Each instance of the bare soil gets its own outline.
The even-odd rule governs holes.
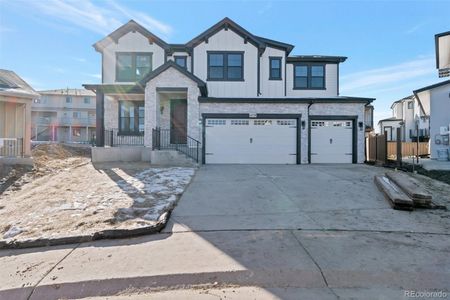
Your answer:
[[[19,178],[0,195],[0,239],[14,238],[20,240],[25,239],[57,237],[89,234],[106,229],[130,229],[154,224],[162,213],[173,207],[194,173],[192,168],[177,168],[155,169],[147,163],[109,163],[95,165],[90,162],[89,149],[74,148],[56,144],[38,145],[33,151],[33,155],[35,164],[33,170],[27,172]]]

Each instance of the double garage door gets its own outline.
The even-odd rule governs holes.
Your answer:
[[[245,118],[206,118],[205,123],[205,164],[295,164],[300,162],[300,132],[298,128],[297,119]],[[313,120],[310,124],[311,132],[311,157],[311,163],[352,163],[352,131],[353,124],[352,120],[318,121]]]

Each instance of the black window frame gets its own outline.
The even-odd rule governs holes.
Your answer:
[[[233,81],[237,82],[241,81],[245,81],[244,76],[244,51],[207,51],[207,81]],[[212,54],[216,54],[223,55],[223,77],[221,78],[211,78],[210,75],[210,55]],[[241,56],[241,71],[240,78],[229,78],[228,75],[228,55],[232,54],[230,55],[236,55],[236,54]]]
[[[180,56],[174,56],[174,62],[179,66],[187,70],[187,56],[183,55],[178,55]],[[184,67],[178,64],[177,63],[177,59],[181,59],[184,60]]]
[[[326,64],[324,63],[295,63],[297,64],[293,64],[293,89],[296,90],[326,90]],[[312,87],[312,77],[320,77],[318,76],[312,76],[312,67],[314,66],[322,66],[323,68],[323,87]],[[307,87],[297,87],[296,84],[296,80],[294,80],[298,77],[306,77],[304,76],[296,76],[296,67],[299,66],[306,66],[307,68]]]
[[[91,104],[91,97],[89,96],[84,96],[83,99],[83,103],[86,104]],[[89,101],[86,101],[87,100]]]
[[[136,82],[144,77],[148,74],[148,73],[143,75],[142,78],[137,78],[136,73],[136,60],[137,56],[149,56],[150,58],[150,68],[149,73],[152,72],[153,70],[153,52],[116,52],[115,71],[115,81],[118,82]],[[132,63],[131,67],[133,72],[133,78],[128,78],[131,79],[125,78],[120,78],[119,75],[119,56],[122,55],[131,55],[132,57]]]
[[[65,98],[65,102],[66,104],[70,104],[73,103],[73,99],[72,96],[66,96]]]
[[[123,136],[137,136],[135,135],[143,136],[145,131],[145,127],[143,132],[139,131],[139,107],[144,107],[144,117],[141,118],[144,119],[144,128],[145,126],[145,101],[122,100],[119,100],[118,103],[118,135]],[[128,118],[130,117],[121,117],[121,111],[122,105],[125,103],[133,103],[134,109],[134,126],[135,130],[122,130],[122,125],[123,119]]]
[[[282,80],[282,57],[276,56],[269,56],[269,80]],[[272,61],[275,61],[273,60],[278,60],[280,65],[279,70],[279,74],[277,77],[273,77],[272,74],[272,69],[276,69],[274,68],[272,68]]]

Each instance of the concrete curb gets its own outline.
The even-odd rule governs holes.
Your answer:
[[[23,240],[0,241],[0,249],[18,249],[62,245],[84,243],[104,239],[114,239],[127,238],[156,233],[160,232],[166,225],[170,217],[171,211],[166,211],[160,217],[155,225],[132,229],[109,229],[96,232],[92,234],[52,238],[42,238]]]

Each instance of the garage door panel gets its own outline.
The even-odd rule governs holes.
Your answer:
[[[205,163],[226,163],[259,164],[296,164],[297,137],[296,120],[256,119],[227,119],[223,121],[219,121],[215,119],[207,119],[205,131]]]
[[[320,121],[314,120],[310,122],[311,130],[311,163],[352,163],[353,159],[353,122],[350,120],[332,120]]]

